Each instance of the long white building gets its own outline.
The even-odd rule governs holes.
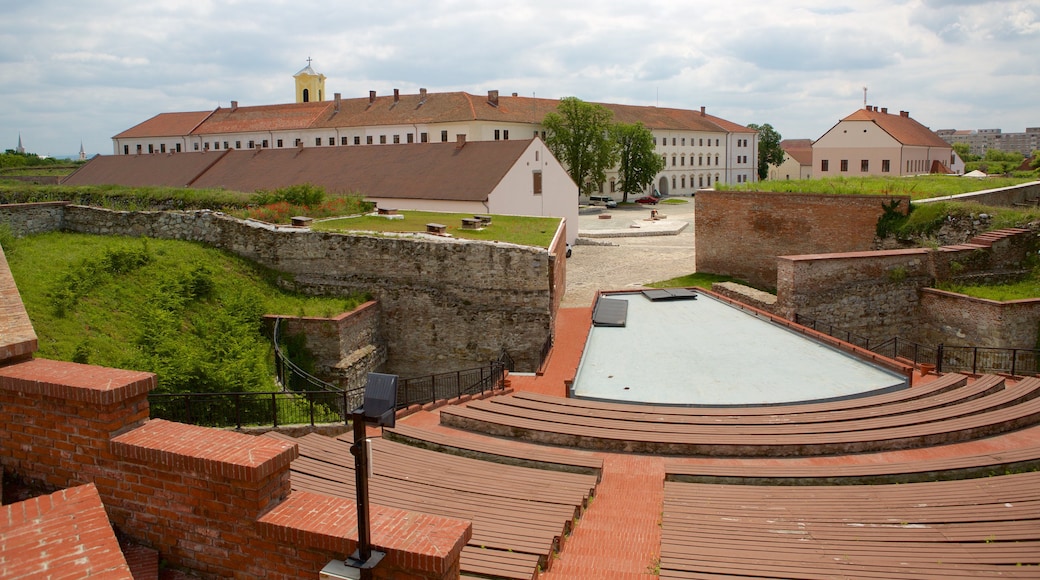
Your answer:
[[[363,146],[456,141],[462,136],[470,142],[544,137],[543,118],[558,106],[559,100],[517,96],[502,96],[495,89],[482,96],[461,92],[430,93],[421,88],[417,94],[403,94],[395,89],[392,94],[380,95],[371,90],[368,97],[344,99],[337,92],[331,100],[322,100],[325,77],[314,72],[309,65],[294,76],[297,86],[297,103],[240,107],[237,101],[211,111],[161,113],[113,137],[114,155],[125,155],[235,149]],[[615,121],[630,123],[640,122],[653,132],[658,150],[666,164],[653,185],[663,194],[691,195],[698,189],[721,183],[740,183],[757,180],[756,172],[758,144],[757,131],[708,114],[703,107],[693,110],[601,103],[613,112]],[[607,181],[599,186],[602,192],[614,192],[617,172],[608,172]]]

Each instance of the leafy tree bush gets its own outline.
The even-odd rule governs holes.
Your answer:
[[[252,195],[251,202],[257,205],[268,205],[280,202],[284,202],[296,206],[300,206],[309,208],[321,205],[326,200],[326,192],[323,187],[305,183],[269,191],[261,190]]]

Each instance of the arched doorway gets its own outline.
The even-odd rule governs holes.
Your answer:
[[[658,192],[662,195],[668,195],[669,189],[669,182],[667,177],[663,176],[659,178],[658,187]]]

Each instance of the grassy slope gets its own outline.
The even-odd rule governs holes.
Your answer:
[[[929,175],[910,177],[861,177],[847,178],[843,177],[803,180],[778,180],[755,182],[742,185],[716,185],[717,189],[732,191],[763,191],[832,194],[893,195],[910,195],[913,200],[946,196],[1004,187],[1035,181],[1035,177],[1030,179],[1016,178],[995,178],[977,179],[954,176]]]
[[[303,297],[287,293],[274,286],[274,275],[228,253],[189,242],[53,233],[2,241],[9,265],[39,339],[39,353],[41,357],[158,372],[161,388],[194,382],[212,390],[269,388],[270,343],[261,333],[259,316],[265,313],[325,316],[352,309],[361,299]],[[115,273],[96,267],[108,255],[150,256],[150,262]],[[242,384],[242,378],[220,378],[215,366],[237,358],[246,366],[239,375],[252,376],[265,384]],[[63,301],[70,305],[63,314],[54,305]],[[189,296],[191,283],[196,283],[194,296]]]
[[[365,231],[389,233],[400,232],[425,232],[427,223],[438,223],[447,226],[447,232],[456,238],[490,240],[546,248],[551,242],[560,222],[559,218],[548,218],[494,215],[490,226],[480,230],[467,230],[461,228],[461,218],[472,218],[473,214],[409,211],[402,211],[403,219],[390,219],[370,215],[321,221],[314,224],[311,229],[325,231]]]

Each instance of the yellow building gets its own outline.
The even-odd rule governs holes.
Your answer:
[[[311,66],[311,58],[307,58],[307,66],[294,75],[295,83],[296,103],[318,102],[324,101],[326,76],[315,72]]]

